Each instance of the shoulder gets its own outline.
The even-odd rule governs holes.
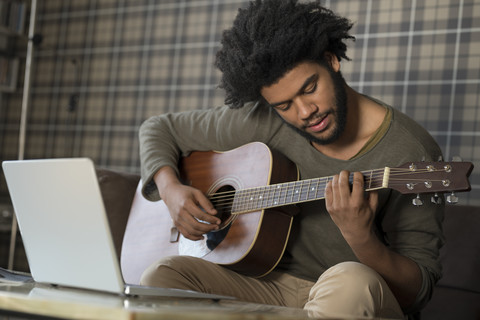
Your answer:
[[[237,108],[231,108],[225,105],[205,109],[166,113],[150,117],[143,124],[174,123],[183,123],[194,122],[198,125],[204,122],[214,121],[232,123],[236,122],[257,121],[264,121],[273,117],[272,111],[260,102],[253,102],[245,104],[243,107]]]
[[[392,107],[393,112],[392,119],[391,130],[390,134],[396,139],[409,144],[415,148],[420,148],[423,153],[428,157],[429,153],[437,158],[441,153],[440,148],[435,140],[427,130],[417,122],[402,112]]]

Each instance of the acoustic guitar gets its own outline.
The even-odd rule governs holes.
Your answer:
[[[181,159],[179,166],[182,182],[192,186],[205,193],[218,211],[217,215],[221,220],[220,230],[205,234],[203,240],[195,241],[188,240],[181,235],[173,224],[167,208],[163,201],[153,202],[146,200],[141,194],[141,182],[138,186],[129,217],[122,245],[121,260],[122,272],[127,283],[138,283],[142,273],[150,264],[163,257],[174,255],[188,255],[198,257],[230,268],[243,274],[256,277],[265,275],[275,268],[283,254],[288,240],[293,218],[296,212],[294,204],[323,199],[325,186],[332,178],[332,176],[298,181],[297,166],[284,156],[271,150],[263,143],[255,142],[226,152],[204,152],[196,151]],[[394,189],[404,194],[436,193],[471,190],[468,178],[473,168],[473,164],[469,162],[413,162],[394,168],[388,167],[363,171],[365,191],[387,188]],[[414,198],[414,204],[420,205],[420,198]]]

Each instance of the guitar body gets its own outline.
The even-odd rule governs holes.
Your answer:
[[[181,254],[195,256],[219,264],[246,275],[257,277],[267,274],[277,265],[286,247],[293,217],[285,208],[273,208],[232,216],[223,209],[221,219],[227,222],[223,230],[206,234],[203,241],[191,241],[178,234],[166,206],[163,201],[151,202],[142,197],[140,184],[137,189],[132,206],[122,245],[121,266],[125,281],[129,283],[139,283],[141,274],[151,264],[163,257]],[[296,166],[284,156],[273,152],[263,143],[250,143],[239,148],[225,152],[193,152],[187,157],[181,159],[179,166],[182,181],[202,191],[209,196],[219,193],[265,186],[272,184],[296,180],[298,176]]]

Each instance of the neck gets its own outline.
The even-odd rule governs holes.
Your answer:
[[[323,154],[332,158],[343,160],[348,160],[355,156],[362,148],[372,136],[382,123],[386,113],[385,108],[368,98],[360,94],[348,86],[346,86],[348,108],[347,119],[345,130],[341,136],[333,143],[326,145],[321,145],[313,143],[314,147]]]

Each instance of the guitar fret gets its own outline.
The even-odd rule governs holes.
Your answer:
[[[277,206],[278,205],[280,204],[280,198],[282,189],[281,189],[280,185],[277,185],[275,189],[274,187],[273,205]]]
[[[283,193],[282,200],[281,204],[286,204],[287,202],[288,188],[288,184],[286,185],[282,188],[281,189],[282,195]]]
[[[323,190],[321,190],[321,196],[318,198],[324,198],[325,196],[325,189],[327,185],[331,178],[332,179],[334,178],[332,177],[326,177],[320,180],[323,180],[322,184],[323,188]]]
[[[291,203],[295,202],[294,201],[295,191],[295,184],[296,182],[292,183],[291,184],[292,189],[289,191],[291,191],[290,202]]]
[[[255,189],[254,194],[253,192],[252,208],[250,209],[254,210],[260,206],[259,203],[260,200],[259,189]]]
[[[274,187],[269,186],[268,189],[268,196],[267,207],[273,207],[274,205],[275,189]]]
[[[256,189],[254,189],[251,196],[251,207],[248,209],[252,210],[256,209],[258,206],[258,190]]]
[[[309,185],[308,181],[304,181],[306,182],[302,183],[301,200],[302,201],[306,201],[308,199],[309,189]]]
[[[253,193],[252,198],[252,207],[249,209],[254,210],[255,210],[260,207],[261,207],[261,196],[258,188],[256,188]]]
[[[289,203],[290,203],[291,199],[291,183],[287,183],[285,186],[284,191],[284,204]]]
[[[373,170],[370,170],[370,175],[368,179],[369,180],[368,185],[369,190],[372,186],[372,182]]]
[[[311,181],[310,180],[304,181],[303,186],[302,188],[305,190],[302,190],[302,201],[305,201],[309,199],[310,187],[310,185]]]
[[[302,183],[301,181],[300,185],[299,196],[299,201],[303,201],[307,199],[308,195],[308,186],[305,191],[306,183]]]
[[[248,192],[247,196],[248,200],[247,198],[247,204],[246,208],[247,210],[251,210],[254,206],[254,197],[253,190],[250,190],[250,192]]]
[[[279,205],[280,201],[281,191],[281,187],[278,185],[273,188],[273,200],[272,205],[275,206]]]
[[[296,188],[296,193],[297,199],[296,197],[296,202],[300,202],[301,200],[302,193],[302,189],[303,183],[299,181],[297,181],[296,183],[295,190]]]
[[[262,187],[260,191],[259,189],[259,195],[258,199],[260,203],[259,209],[260,208],[262,208],[267,206],[267,205],[266,201],[268,200],[265,194],[266,187]]]
[[[381,170],[371,170],[367,171],[363,171],[362,174],[364,175],[365,179],[365,184],[368,184],[368,186],[365,186],[365,189],[369,190],[374,189],[381,187],[382,187],[383,179],[376,179],[374,175],[375,174],[381,172]],[[383,172],[382,175],[383,177]]]
[[[292,199],[294,202],[298,202],[300,198],[301,194],[300,190],[302,189],[300,188],[299,187],[299,183],[297,180],[294,184],[294,195],[293,193],[294,198]]]
[[[239,211],[246,211],[248,208],[249,201],[248,200],[250,191],[249,190],[245,190],[245,192],[243,192],[242,200],[240,202],[240,206]]]
[[[268,187],[265,188],[265,199],[266,207],[271,207],[272,205],[273,200],[272,199],[272,188],[268,186]]]
[[[233,202],[232,209],[232,213],[245,211],[246,209],[247,200],[248,196],[248,190],[239,190],[241,191],[237,191],[236,194],[235,198]]]
[[[278,184],[275,188],[275,193],[274,200],[273,204],[276,206],[283,204],[282,199],[282,192],[283,188],[279,185]]]
[[[312,186],[312,180],[310,180],[309,183],[307,198],[307,200],[309,200],[315,198],[311,196],[310,193],[310,192],[314,192],[316,191],[316,187]]]

